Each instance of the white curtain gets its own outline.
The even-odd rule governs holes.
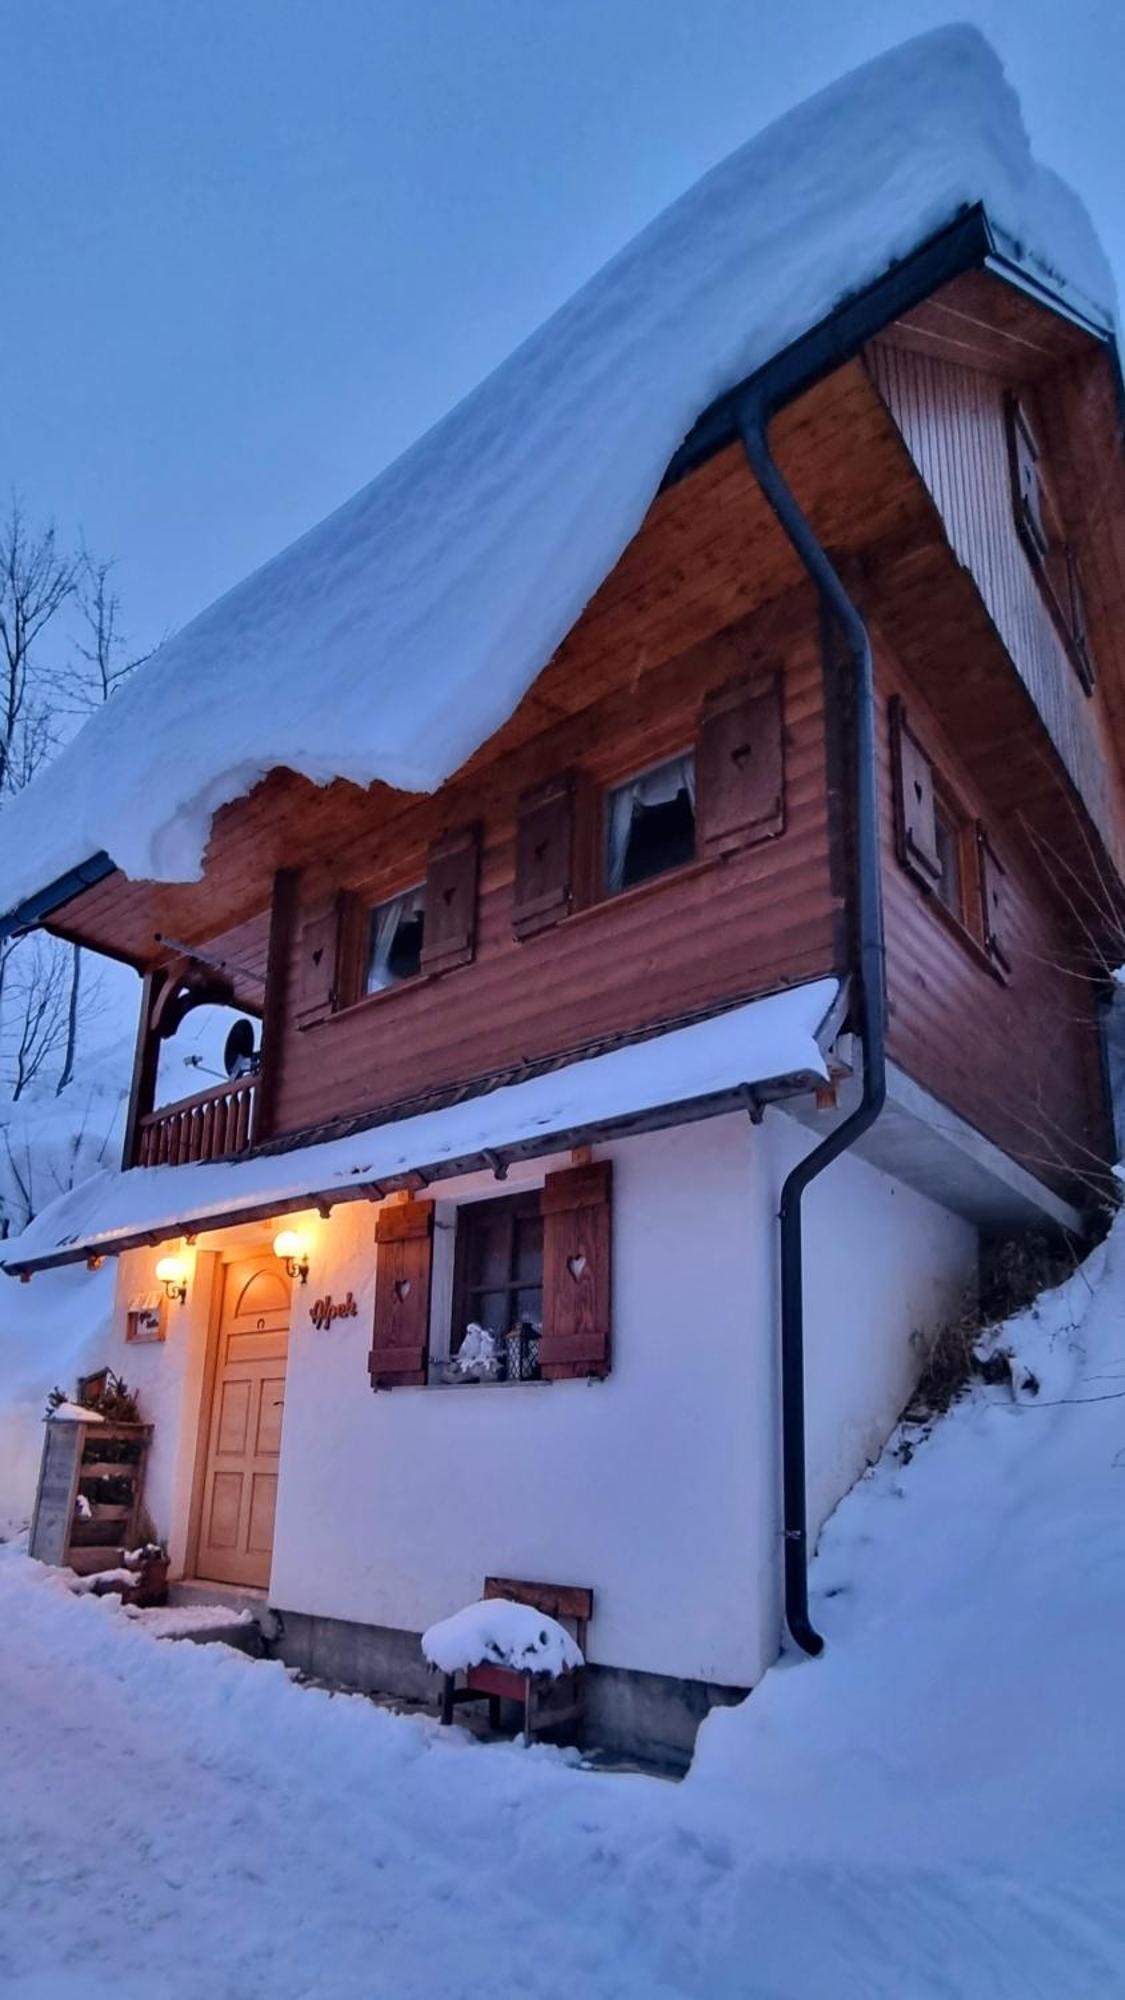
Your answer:
[[[694,811],[696,791],[694,755],[687,753],[637,777],[610,794],[607,831],[607,886],[611,892],[621,888],[624,881],[627,852],[634,817],[638,808],[671,803],[681,791],[686,791]]]
[[[394,977],[390,969],[390,960],[400,924],[421,908],[424,901],[424,888],[414,888],[377,907],[373,916],[370,957],[367,978],[367,992],[379,991],[394,983]]]

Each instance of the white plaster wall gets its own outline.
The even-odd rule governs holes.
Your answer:
[[[372,1394],[367,1378],[374,1276],[373,1219],[368,1208],[337,1208],[316,1244],[310,1285],[295,1294],[271,1598],[279,1607],[417,1631],[479,1595],[486,1572],[594,1586],[597,1599],[590,1655],[601,1662],[723,1682],[745,1683],[764,1665],[757,1587],[760,1536],[773,1491],[770,1325],[773,1277],[764,1153],[742,1115],[598,1149],[614,1159],[614,1362],[606,1382],[402,1389]],[[340,1296],[353,1289],[360,1314],[318,1333],[301,1311],[325,1288]],[[435,1195],[503,1193],[486,1175],[432,1190]],[[535,1172],[513,1169],[507,1188],[542,1179],[545,1162]]]
[[[120,1259],[113,1317],[104,1354],[98,1355],[137,1393],[142,1420],[155,1426],[146,1473],[144,1502],[158,1537],[168,1544],[173,1576],[183,1572],[212,1289],[217,1259],[212,1252],[188,1249],[182,1252],[188,1273],[188,1297],[186,1303],[170,1302],[166,1310],[167,1338],[161,1342],[128,1342],[125,1337],[128,1299],[160,1288],[154,1276],[156,1261],[173,1246],[163,1245],[126,1253]]]
[[[954,1312],[977,1278],[977,1229],[931,1200],[849,1153],[813,1182],[804,1199],[804,1250],[806,1421],[808,1516],[813,1545],[825,1518],[883,1447],[916,1383],[924,1353],[916,1335],[929,1333]],[[788,1117],[768,1117],[764,1133],[772,1152],[778,1189],[788,1169],[811,1148],[811,1135]]]
[[[364,1203],[339,1206],[324,1223],[308,1218],[313,1267],[307,1287],[295,1286],[271,1598],[279,1608],[416,1631],[478,1595],[486,1572],[592,1585],[597,1595],[590,1657],[605,1664],[741,1685],[753,1684],[776,1655],[780,1628],[780,1491],[777,1347],[777,1200],[785,1172],[815,1143],[806,1129],[774,1110],[757,1129],[741,1114],[597,1149],[614,1160],[614,1363],[605,1383],[370,1390],[367,1367],[374,1293],[374,1210]],[[911,1332],[936,1324],[973,1274],[976,1234],[969,1225],[854,1157],[844,1156],[806,1196],[806,1325],[810,1518],[814,1531],[883,1443],[910,1391],[919,1360]],[[169,1340],[149,1347],[124,1342],[125,1301],[150,1287],[159,1248],[122,1258],[109,1360],[139,1391],[144,1416],[157,1425],[146,1497],[156,1525],[183,1567],[212,1282],[222,1238],[195,1252],[187,1306],[169,1308]],[[358,1315],[314,1329],[308,1308],[326,1290],[340,1299],[351,1289]],[[434,1187],[439,1202],[505,1192],[486,1174]],[[507,1189],[536,1184],[559,1160],[513,1167]]]

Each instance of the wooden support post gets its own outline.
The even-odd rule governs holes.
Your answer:
[[[126,1170],[136,1164],[141,1120],[151,1112],[154,1102],[159,1054],[159,1039],[153,1028],[153,1015],[166,979],[165,972],[158,969],[147,972],[143,978],[129,1102],[126,1121],[122,1164]]]
[[[275,1130],[277,1093],[284,1031],[288,968],[297,904],[297,873],[290,869],[281,869],[275,874],[271,904],[264,1001],[262,1019],[260,1066],[256,1096],[256,1110],[249,1143],[257,1144],[273,1135]]]

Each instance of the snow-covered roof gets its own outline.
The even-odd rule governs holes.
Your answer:
[[[104,849],[132,878],[196,879],[213,813],[281,765],[323,782],[338,778],[434,790],[508,717],[637,531],[675,450],[704,408],[975,203],[1050,286],[1063,283],[1105,324],[1112,319],[1113,281],[1081,202],[1032,156],[1017,101],[992,50],[973,28],[938,29],[880,57],[788,113],[714,169],[635,238],[476,390],[366,488],[167,641],[5,816],[0,911],[11,909]]]
[[[118,1248],[141,1237],[182,1234],[230,1218],[342,1199],[420,1171],[429,1179],[485,1164],[488,1156],[533,1143],[536,1154],[548,1154],[555,1142],[649,1113],[675,1110],[773,1081],[827,1075],[821,1046],[838,992],[838,982],[829,978],[774,994],[715,1016],[444,1108],[379,1125],[349,1137],[239,1161],[99,1173],[55,1200],[18,1236],[0,1245],[0,1268],[18,1272]]]

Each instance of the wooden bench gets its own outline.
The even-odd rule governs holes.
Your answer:
[[[530,1742],[539,1734],[579,1723],[584,1707],[584,1669],[570,1670],[557,1677],[524,1673],[509,1667],[485,1663],[465,1670],[458,1687],[458,1674],[446,1674],[443,1679],[441,1721],[445,1726],[453,1722],[455,1705],[487,1698],[489,1706],[489,1726],[494,1730],[500,1727],[500,1702],[505,1699],[519,1701],[524,1710],[524,1734]],[[593,1611],[593,1590],[584,1587],[544,1584],[506,1578],[485,1577],[483,1593],[484,1600],[503,1599],[530,1606],[569,1628],[585,1657],[588,1627]]]

